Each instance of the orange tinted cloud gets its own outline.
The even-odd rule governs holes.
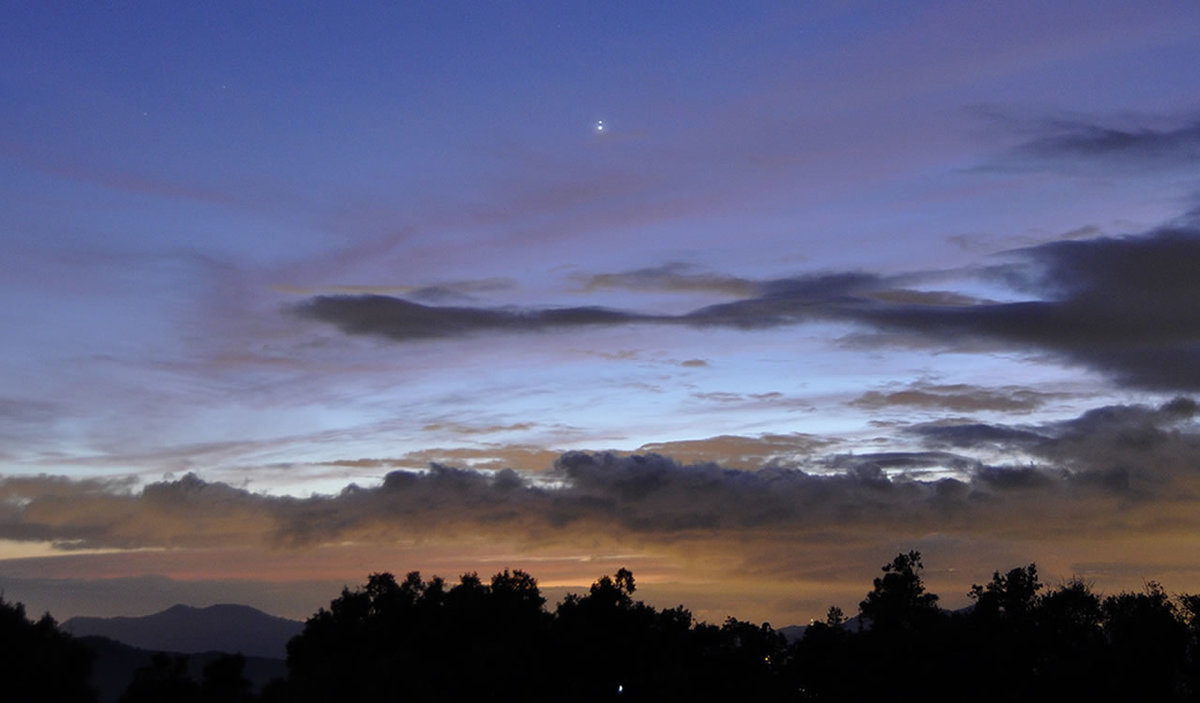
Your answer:
[[[155,549],[151,552],[78,557],[121,574],[139,560],[179,578],[353,578],[356,570],[417,568],[424,563],[486,570],[485,564],[542,570],[557,582],[594,579],[597,565],[633,560],[662,575],[661,590],[705,583],[718,600],[736,592],[751,600],[756,589],[801,594],[754,607],[791,612],[860,587],[892,553],[913,547],[928,552],[934,582],[964,594],[969,580],[984,581],[991,570],[1038,560],[1047,574],[1095,576],[1103,584],[1130,585],[1137,573],[1184,589],[1200,575],[1200,434],[1194,426],[1195,402],[1181,398],[1158,407],[1112,406],[1096,409],[1071,420],[1019,428],[973,424],[916,426],[909,431],[928,451],[818,455],[830,447],[805,436],[727,437],[666,448],[701,458],[706,452],[810,451],[808,462],[829,472],[817,474],[768,463],[757,468],[732,468],[697,459],[687,462],[659,454],[565,453],[546,472],[483,471],[435,465],[424,471],[393,470],[379,486],[304,498],[265,495],[188,475],[133,491],[127,485],[43,477],[0,481],[0,539],[55,541],[63,548]],[[970,449],[982,443],[1003,445],[1035,462],[996,466],[970,456]]]

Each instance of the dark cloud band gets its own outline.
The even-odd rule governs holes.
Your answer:
[[[677,315],[657,315],[595,307],[571,307],[536,309],[433,306],[380,295],[316,296],[292,308],[300,316],[333,324],[347,334],[381,336],[398,342],[450,338],[489,333],[526,333],[602,326],[655,324],[757,330],[778,328],[817,320],[845,322],[877,332],[901,333],[946,348],[969,351],[984,345],[996,349],[1054,354],[1062,361],[1098,370],[1123,385],[1160,390],[1200,391],[1200,230],[1193,226],[1165,227],[1140,236],[1060,241],[1012,252],[1015,262],[978,273],[1004,282],[1029,298],[1014,302],[985,302],[958,294],[907,290],[897,285],[903,279],[853,272],[775,279],[756,284],[757,294]],[[885,345],[891,337],[878,334],[876,344]]]

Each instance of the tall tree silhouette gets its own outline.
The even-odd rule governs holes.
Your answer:
[[[605,575],[592,584],[587,595],[569,594],[559,605],[555,613],[554,628],[556,666],[566,698],[585,701],[608,700],[617,695],[636,696],[645,685],[641,664],[649,642],[642,635],[649,632],[654,615],[651,609],[632,599],[636,587],[632,573],[622,568],[614,577]]]
[[[919,551],[898,554],[890,563],[883,565],[883,576],[874,579],[872,590],[860,604],[860,614],[868,620],[873,631],[880,632],[911,631],[926,624],[940,613],[937,607],[938,596],[925,590],[920,571],[924,568]]]
[[[956,623],[953,677],[960,686],[969,687],[972,681],[991,681],[990,685],[974,695],[980,702],[1024,700],[1037,695],[1035,674],[1041,663],[1040,653],[1036,645],[1035,618],[1041,584],[1038,578],[1036,564],[1030,564],[1004,573],[994,572],[991,581],[984,585],[974,584],[967,595],[975,602],[968,615],[958,618]]]
[[[924,567],[919,551],[910,551],[899,555],[882,567],[883,574],[873,580],[873,588],[860,604],[860,615],[870,628],[852,640],[849,650],[855,666],[849,673],[853,680],[853,696],[859,699],[924,700],[943,700],[946,696],[947,682],[941,665],[951,653],[944,637],[946,618],[937,606],[938,596],[926,590],[921,573]],[[896,688],[896,681],[920,682],[918,687]]]

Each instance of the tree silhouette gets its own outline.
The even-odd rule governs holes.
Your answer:
[[[94,701],[97,695],[88,684],[91,669],[92,655],[87,649],[57,627],[55,620],[47,613],[35,622],[27,619],[23,603],[8,603],[0,595],[0,697],[11,703],[58,701],[66,703]]]
[[[1038,680],[1044,690],[1055,696],[1095,695],[1104,693],[1105,685],[1101,679],[1104,672],[1105,642],[1102,631],[1103,617],[1101,602],[1087,583],[1079,579],[1073,579],[1043,595],[1039,600],[1036,614],[1036,640],[1033,644],[1039,651]]]
[[[1035,681],[1033,675],[1038,669],[1041,659],[1036,643],[1034,618],[1038,604],[1038,592],[1042,587],[1038,579],[1036,565],[1014,568],[1003,574],[997,571],[986,585],[973,585],[968,593],[974,604],[968,615],[959,619],[956,636],[955,678],[960,685],[969,686],[971,681],[991,681],[991,685],[976,695],[978,699],[984,701],[1022,700],[1037,695],[1037,690],[1030,690]],[[1011,672],[1020,672],[1025,675],[1015,675]]]
[[[1121,699],[1168,700],[1186,688],[1187,648],[1189,640],[1188,626],[1178,615],[1176,607],[1158,584],[1150,581],[1142,593],[1124,593],[1108,597],[1103,601],[1104,631],[1110,648],[1109,691]]]
[[[800,692],[802,700],[842,700],[841,693],[846,692],[848,678],[855,675],[856,660],[852,645],[856,644],[853,633],[846,629],[843,610],[836,606],[830,606],[825,621],[814,621],[806,629],[803,637],[790,648],[787,661],[787,671],[791,689]]]
[[[719,672],[722,682],[710,682],[705,690],[720,693],[720,699],[741,698],[748,700],[766,700],[778,697],[782,691],[778,675],[785,663],[786,640],[766,622],[758,625],[728,617],[721,629],[722,641],[716,657],[709,656],[709,662],[703,663],[706,669]]]
[[[1193,698],[1200,698],[1200,595],[1194,594],[1183,594],[1178,597],[1179,605],[1179,616],[1186,626],[1188,631],[1187,664],[1185,672],[1187,689]]]
[[[654,613],[643,604],[634,602],[631,595],[636,588],[631,572],[621,568],[616,579],[605,575],[592,584],[587,595],[569,594],[559,605],[555,613],[553,629],[556,671],[561,672],[560,684],[564,687],[568,699],[589,701],[609,699],[618,692],[636,697],[642,693],[646,681],[638,673],[644,671],[642,657],[650,647],[645,635],[650,631]]]
[[[730,618],[720,627],[695,622],[691,612],[681,606],[660,611],[632,598],[636,585],[632,572],[622,569],[612,576],[604,576],[593,583],[587,595],[570,594],[557,608],[552,625],[555,681],[553,700],[603,701],[608,700],[765,700],[781,696],[779,671],[784,661],[785,640],[767,624],[755,625]]]
[[[924,568],[919,551],[898,554],[889,564],[882,565],[884,576],[873,579],[873,589],[860,604],[860,615],[870,621],[871,629],[877,632],[911,631],[927,623],[939,613],[936,594],[926,592],[920,572]]]
[[[1004,617],[1013,620],[1028,619],[1037,604],[1037,593],[1042,587],[1038,579],[1036,564],[1029,564],[1028,566],[1015,568],[1002,575],[998,572],[994,572],[992,580],[985,586],[973,585],[968,595],[975,601],[974,614],[979,617],[993,618]]]

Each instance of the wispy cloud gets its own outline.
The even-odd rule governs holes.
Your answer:
[[[984,388],[961,384],[915,384],[902,390],[890,391],[868,391],[852,401],[850,405],[870,409],[880,409],[894,407],[911,407],[966,413],[985,411],[1027,413],[1037,409],[1056,396],[1022,387]]]
[[[581,275],[574,277],[585,293],[602,289],[619,289],[637,291],[696,293],[713,293],[736,297],[751,297],[759,293],[759,284],[745,278],[698,271],[686,264],[673,263],[655,267],[645,268],[627,272]]]
[[[469,302],[477,300],[479,294],[510,290],[517,287],[517,282],[510,278],[493,277],[484,279],[447,282],[424,286],[402,285],[355,285],[345,284],[325,285],[313,288],[295,285],[276,285],[276,289],[282,292],[297,295],[327,294],[336,295],[401,295],[430,303]]]
[[[723,435],[700,439],[659,442],[643,445],[634,453],[649,453],[670,457],[682,463],[718,464],[725,467],[752,470],[771,465],[796,466],[811,457],[840,443],[839,438],[800,433],[784,434],[767,434],[755,436]]]
[[[457,423],[440,422],[423,425],[423,430],[432,432],[443,431],[461,435],[488,434],[529,430],[536,426],[532,423],[516,423],[504,425],[492,425],[480,426]]]
[[[468,466],[474,469],[489,470],[514,469],[528,475],[543,473],[551,469],[561,452],[556,450],[532,444],[491,443],[485,446],[475,447],[440,447],[415,450],[394,461],[393,465],[411,468],[425,468],[432,464],[459,466]]]

